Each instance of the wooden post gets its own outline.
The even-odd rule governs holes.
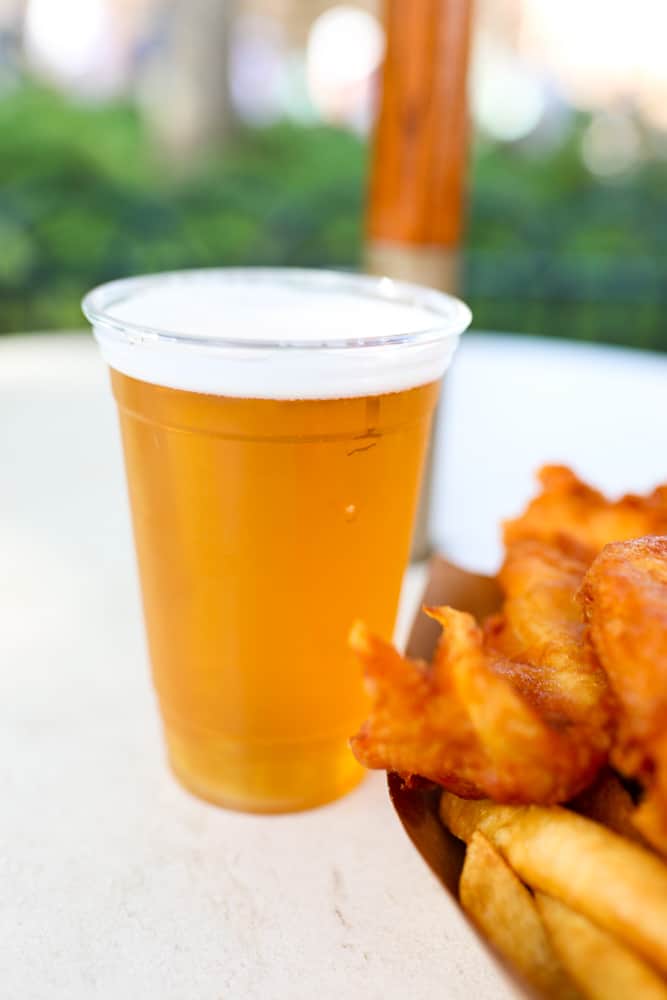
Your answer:
[[[384,19],[387,43],[382,79],[379,113],[373,141],[366,232],[366,270],[456,293],[458,284],[458,250],[462,230],[467,144],[467,74],[470,45],[472,0],[384,0]],[[428,553],[427,520],[431,462],[429,457],[413,546],[413,556],[422,558]]]
[[[367,224],[367,252],[370,265],[376,259],[404,261],[411,272],[431,276],[430,284],[447,285],[447,275],[437,268],[458,246],[461,236],[467,141],[467,110],[466,89],[471,20],[471,0],[384,0],[387,45],[382,77],[381,100],[373,144]]]

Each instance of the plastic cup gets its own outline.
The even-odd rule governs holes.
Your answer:
[[[171,768],[183,785],[202,798],[227,807],[260,812],[290,811],[328,802],[357,784],[362,773],[346,745],[364,718],[366,702],[360,670],[346,643],[351,625],[359,617],[380,634],[391,637],[403,574],[408,558],[421,471],[440,381],[470,316],[467,306],[441,293],[382,279],[314,271],[231,269],[144,276],[107,284],[92,291],[82,304],[109,367],[120,420],[151,663]]]

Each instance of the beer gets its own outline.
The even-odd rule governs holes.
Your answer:
[[[359,667],[347,648],[347,637],[354,620],[361,617],[376,632],[391,638],[402,577],[408,557],[418,487],[441,371],[452,352],[456,335],[435,337],[436,351],[395,346],[392,364],[382,360],[393,347],[375,342],[408,322],[427,328],[442,319],[423,308],[368,296],[368,280],[337,276],[302,276],[289,272],[204,272],[170,286],[164,278],[141,296],[131,286],[121,305],[109,308],[116,323],[133,329],[107,333],[95,317],[97,335],[109,363],[120,419],[150,654],[171,768],[182,783],[199,796],[224,806],[255,811],[281,811],[317,805],[346,792],[362,775],[346,744],[367,711]],[[361,339],[372,331],[376,339],[366,345],[377,363],[363,363],[364,346],[322,341],[345,323]],[[168,342],[153,330],[166,322],[192,333],[189,341]],[[210,319],[224,324],[225,343],[210,344]],[[133,322],[136,317],[152,331],[145,341]],[[359,326],[365,312],[371,331]]]

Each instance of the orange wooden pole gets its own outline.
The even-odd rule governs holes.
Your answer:
[[[379,112],[373,139],[366,230],[366,270],[454,292],[458,285],[458,248],[462,232],[467,144],[467,75],[471,34],[472,0],[384,0],[386,47]],[[429,553],[428,516],[432,477],[432,455],[429,451],[416,523],[412,554],[414,559],[424,558]]]
[[[384,19],[387,44],[378,117],[372,147],[367,224],[367,269],[452,290],[456,286],[455,261],[462,230],[467,146],[467,112],[466,87],[471,28],[472,0],[384,0]]]

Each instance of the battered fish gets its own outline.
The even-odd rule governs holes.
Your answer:
[[[667,850],[667,537],[646,537],[607,545],[593,563],[585,578],[579,596],[588,625],[590,642],[603,666],[618,704],[618,721],[611,758],[614,766],[624,775],[638,779],[646,790],[634,822],[648,840]]]
[[[543,490],[519,517],[504,523],[504,544],[509,548],[518,541],[528,539],[542,541],[589,561],[608,543],[636,538],[641,536],[667,534],[667,485],[661,485],[645,497],[630,494],[616,501],[610,501],[601,493],[583,482],[567,466],[544,466],[537,475]]]
[[[357,626],[350,641],[364,665],[373,698],[372,715],[350,743],[357,759],[367,767],[394,770],[404,775],[418,774],[464,797],[490,797],[497,801],[517,803],[564,801],[581,791],[593,778],[605,760],[608,742],[605,732],[566,717],[561,699],[556,710],[549,711],[549,698],[540,705],[531,696],[533,680],[522,681],[522,671],[533,672],[533,664],[511,663],[484,647],[484,633],[470,615],[447,607],[428,610],[444,629],[431,667],[402,658],[393,647],[369,635],[362,626]]]

